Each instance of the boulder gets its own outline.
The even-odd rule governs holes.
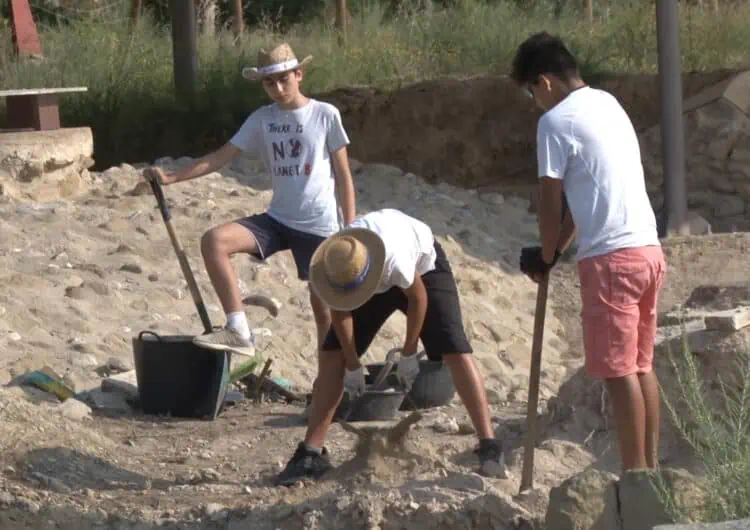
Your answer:
[[[65,128],[47,131],[5,132],[0,133],[0,195],[42,202],[74,196],[86,190],[91,180],[88,170],[94,165],[93,154],[93,138],[91,128]]]
[[[545,530],[619,530],[617,487],[617,476],[610,473],[590,468],[569,478],[551,490],[549,503],[545,518]]]
[[[705,490],[701,481],[684,470],[664,469],[657,473],[650,470],[634,470],[625,472],[619,480],[615,474],[590,468],[569,478],[551,490],[545,521],[545,530],[651,530],[657,525],[675,522],[676,514],[689,515],[698,514]]]

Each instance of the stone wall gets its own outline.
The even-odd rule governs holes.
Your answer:
[[[94,165],[93,155],[94,151],[92,132],[90,128],[63,128],[49,131],[7,132],[0,133],[0,196],[37,201],[47,201],[74,196],[86,189],[91,179],[88,169]]]
[[[684,124],[686,167],[686,182],[688,194],[688,207],[710,222],[714,232],[750,231],[750,72],[745,72],[716,85],[687,100],[684,106]],[[642,154],[649,192],[655,209],[659,212],[663,205],[662,185],[663,181],[662,167],[660,127],[654,126],[640,135]]]

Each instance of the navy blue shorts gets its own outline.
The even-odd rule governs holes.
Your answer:
[[[255,238],[258,248],[258,253],[254,255],[263,261],[280,251],[291,250],[297,268],[298,278],[304,281],[308,281],[310,260],[316,249],[326,238],[322,236],[299,231],[281,223],[266,213],[262,213],[236,220],[235,222],[247,228]]]
[[[427,357],[434,361],[441,361],[446,354],[472,354],[473,350],[464,329],[459,296],[452,270],[444,251],[439,243],[435,241],[436,258],[435,269],[421,276],[427,292],[428,302],[427,311],[420,336]],[[355,344],[358,356],[364,355],[380,329],[396,310],[406,315],[408,308],[408,300],[404,291],[396,286],[387,291],[375,295],[364,304],[352,312]],[[336,332],[330,327],[321,351],[341,350],[341,346]]]

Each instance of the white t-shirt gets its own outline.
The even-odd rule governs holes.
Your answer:
[[[338,109],[330,104],[311,99],[308,103],[299,109],[284,110],[275,103],[259,108],[251,114],[230,141],[234,145],[250,155],[262,158],[272,177],[273,194],[267,214],[285,225],[300,231],[327,237],[339,229],[334,175],[331,154],[349,143],[349,139],[343,127]]]
[[[574,91],[540,118],[537,131],[538,176],[563,179],[563,186],[571,213],[577,229],[576,241],[578,246],[577,259],[605,254],[618,249],[659,244],[655,215],[647,194],[638,138],[628,116],[615,97],[604,91],[590,87],[584,87]]]
[[[412,284],[416,275],[422,275],[434,269],[436,257],[433,232],[428,225],[395,209],[381,209],[364,215],[354,220],[349,226],[369,229],[378,234],[383,240],[386,254],[385,265],[381,281],[376,293],[382,293],[395,286],[407,290]]]

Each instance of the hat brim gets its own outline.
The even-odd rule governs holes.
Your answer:
[[[264,73],[260,72],[258,67],[244,67],[242,70],[242,76],[246,79],[252,81],[257,81],[269,75],[276,75],[298,69],[304,67],[312,61],[313,57],[312,55],[308,55],[294,67],[270,73]]]
[[[340,231],[320,244],[311,258],[309,276],[309,281],[311,288],[320,299],[332,309],[340,311],[352,311],[365,304],[372,296],[379,286],[385,266],[385,247],[382,239],[373,231],[361,228],[349,228]],[[364,245],[370,255],[370,267],[362,283],[357,287],[347,290],[341,290],[330,283],[325,272],[323,257],[328,246],[338,238],[347,235],[355,238]]]

